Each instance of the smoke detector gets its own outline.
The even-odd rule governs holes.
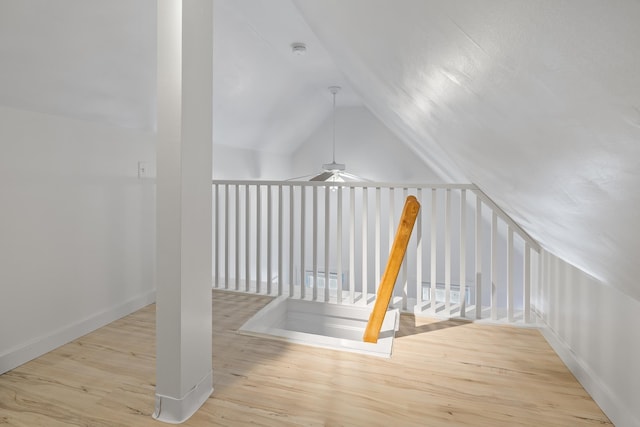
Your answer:
[[[306,54],[307,50],[306,44],[297,42],[298,43],[292,43],[291,46],[292,52],[294,55],[301,56]]]

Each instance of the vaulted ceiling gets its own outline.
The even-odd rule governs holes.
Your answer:
[[[474,182],[547,249],[619,290],[640,300],[640,262],[640,220],[640,88],[640,2],[633,0],[504,1],[442,0],[215,0],[214,83],[214,143],[277,153],[292,153],[330,114],[329,84],[343,85],[342,105],[364,105],[445,180]],[[155,0],[4,0],[0,5],[0,105],[110,123],[121,127],[155,129]],[[303,41],[309,48],[306,56],[292,56],[290,43]]]

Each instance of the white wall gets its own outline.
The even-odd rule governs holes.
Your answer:
[[[535,305],[548,327],[544,332],[547,339],[581,383],[616,426],[640,426],[640,408],[637,403],[640,395],[640,333],[638,329],[640,322],[640,302],[599,281],[548,252],[543,251],[541,285],[534,296]]]
[[[155,220],[155,187],[153,179],[137,179],[137,161],[147,161],[153,169],[155,155],[153,134],[115,128],[87,122],[0,107],[0,247],[0,374],[151,302],[154,298]]]
[[[214,144],[213,149],[213,161],[214,179],[257,180],[283,180],[291,178],[291,156],[287,154],[279,154],[249,149],[236,148],[231,146],[219,144]]]
[[[336,163],[346,163],[346,171],[373,181],[387,182],[437,183],[442,181],[426,164],[386,127],[365,107],[344,107],[336,109]],[[293,170],[295,177],[322,172],[322,164],[332,162],[332,120],[330,116],[293,154]]]

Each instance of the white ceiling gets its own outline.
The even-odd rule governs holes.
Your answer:
[[[2,0],[0,7],[0,105],[51,114],[107,123],[130,128],[155,129],[156,59],[156,17],[154,0],[111,0],[107,1],[67,0]]]
[[[418,153],[432,154],[436,163],[448,164],[449,158],[546,248],[603,281],[639,299],[640,255],[640,92],[640,1],[498,1],[352,0],[298,1],[297,6],[366,104],[388,127],[404,129],[405,139]],[[434,145],[447,155],[443,161]]]
[[[332,100],[328,87],[335,85],[343,87],[336,101],[342,106],[362,105],[360,99],[352,90],[326,51],[290,0],[216,0],[214,4],[214,143],[242,148],[290,154],[320,125],[331,112]],[[307,47],[307,54],[300,56],[293,55],[290,44],[303,41]]]
[[[343,105],[364,105],[446,180],[475,182],[547,249],[611,285],[640,300],[639,226],[640,180],[640,2],[633,0],[504,1],[442,0],[215,0],[214,83],[214,137],[217,144],[289,154],[331,113],[331,98],[326,87],[336,84],[346,87],[337,100]],[[0,5],[0,105],[145,129],[155,128],[155,0],[4,0]],[[290,53],[291,42],[307,42],[309,54],[299,58]]]

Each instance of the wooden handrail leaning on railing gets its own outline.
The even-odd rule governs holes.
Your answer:
[[[384,318],[390,302],[397,277],[404,258],[410,237],[420,208],[420,204],[415,196],[408,196],[405,203],[400,221],[390,253],[385,270],[380,283],[374,307],[371,314],[363,337],[363,341],[373,343],[377,343]]]

